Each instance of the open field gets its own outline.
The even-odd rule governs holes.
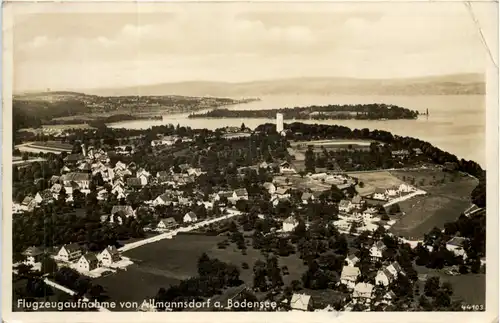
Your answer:
[[[453,299],[462,300],[465,305],[485,305],[486,293],[486,274],[478,274],[468,273],[470,274],[451,276],[434,269],[430,269],[422,266],[417,266],[416,269],[419,274],[427,274],[429,277],[436,276],[440,277],[441,282],[447,281],[451,283],[453,288]]]
[[[163,240],[136,248],[124,253],[124,255],[136,263],[128,267],[126,271],[121,271],[116,274],[95,279],[94,282],[103,286],[111,300],[139,302],[154,297],[160,287],[166,288],[180,281],[197,275],[197,262],[202,253],[206,252],[209,257],[218,259],[223,262],[235,264],[240,270],[240,278],[249,286],[253,286],[253,266],[256,260],[264,258],[259,250],[248,247],[245,256],[233,243],[225,249],[218,249],[217,243],[227,238],[223,236],[178,235],[173,239]],[[292,280],[300,278],[307,268],[295,254],[288,257],[278,257],[280,266],[287,266],[290,274],[283,277],[285,284],[289,284]],[[249,269],[242,269],[241,266],[244,261],[249,265]]]
[[[307,146],[321,147],[322,146],[326,148],[335,148],[339,146],[346,146],[350,145],[355,146],[368,146],[375,141],[359,140],[336,139],[330,139],[326,140],[321,140],[305,141],[291,142],[291,146],[295,148],[296,147],[300,147],[307,148]]]
[[[292,174],[290,175],[276,176],[273,181],[279,186],[289,186],[301,190],[311,189],[313,191],[322,191],[327,190],[331,188],[331,184],[322,183],[319,181],[311,179],[307,177],[302,177],[297,174]],[[288,178],[288,183],[286,182]]]
[[[398,178],[387,171],[379,171],[375,172],[349,173],[346,174],[352,177],[357,178],[359,182],[363,182],[364,185],[362,189],[358,184],[355,189],[362,195],[368,195],[374,192],[376,188],[386,189],[399,187],[398,186],[404,182]]]
[[[66,144],[59,142],[53,142],[49,141],[47,142],[35,142],[27,143],[15,146],[15,148],[22,152],[33,152],[37,153],[41,152],[48,153],[46,152],[56,153],[67,152],[71,152],[72,148],[71,144]]]
[[[401,218],[390,230],[396,234],[412,239],[419,239],[434,227],[443,228],[444,224],[448,222],[455,221],[470,205],[470,193],[477,184],[477,180],[468,176],[457,174],[444,173],[439,170],[432,170],[396,171],[392,172],[394,175],[411,182],[415,180],[415,186],[427,192],[427,196],[418,196],[408,200],[398,203],[404,214]]]

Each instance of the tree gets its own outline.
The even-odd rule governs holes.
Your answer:
[[[41,272],[44,274],[52,274],[56,272],[57,272],[58,268],[57,263],[51,257],[47,256],[44,256],[41,262]]]
[[[314,173],[315,171],[316,163],[315,159],[315,155],[311,147],[308,147],[307,151],[305,153],[305,168],[306,172],[309,172]]]
[[[394,215],[395,214],[400,213],[398,212],[402,212],[401,211],[400,207],[398,203],[393,203],[395,204],[390,205],[389,209],[389,213]]]
[[[430,297],[434,297],[438,291],[440,287],[440,281],[439,277],[435,276],[430,278],[426,281],[424,289],[425,293],[425,295]]]

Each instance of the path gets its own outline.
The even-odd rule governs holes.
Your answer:
[[[76,294],[76,292],[66,287],[52,281],[46,278],[44,279],[44,283],[50,286],[66,293],[72,296]],[[98,311],[103,312],[110,312],[109,310],[103,307],[97,307]],[[91,300],[87,299],[89,298],[83,297],[83,301],[85,302],[89,302]]]
[[[421,190],[417,190],[417,191],[404,196],[399,197],[394,199],[383,205],[385,207],[401,202],[419,195],[423,195],[427,194],[425,191]]]
[[[228,219],[241,214],[241,212],[234,209],[227,209],[228,214],[224,215],[220,217],[199,222],[188,227],[181,228],[177,229],[157,235],[153,237],[148,238],[138,241],[126,244],[117,250],[121,252],[127,251],[144,245],[150,243],[159,241],[165,239],[171,239],[180,232],[187,232],[192,231],[200,227],[204,226],[227,219]]]

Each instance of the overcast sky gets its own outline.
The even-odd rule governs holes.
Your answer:
[[[76,6],[57,4],[66,8],[65,13],[14,14],[14,92],[50,88],[54,90],[131,86],[143,84],[197,80],[227,81],[234,82],[293,77],[333,77],[390,78],[462,73],[484,73],[487,56],[478,31],[463,3],[427,3],[327,4],[258,4],[254,3],[187,5],[156,6],[157,13],[149,13],[144,10],[140,13],[78,13]],[[473,9],[487,37],[494,39],[493,7],[476,2]],[[100,8],[94,3],[94,12]]]

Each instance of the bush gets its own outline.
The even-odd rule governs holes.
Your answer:
[[[249,267],[248,263],[244,262],[242,264],[242,269],[249,269]]]

